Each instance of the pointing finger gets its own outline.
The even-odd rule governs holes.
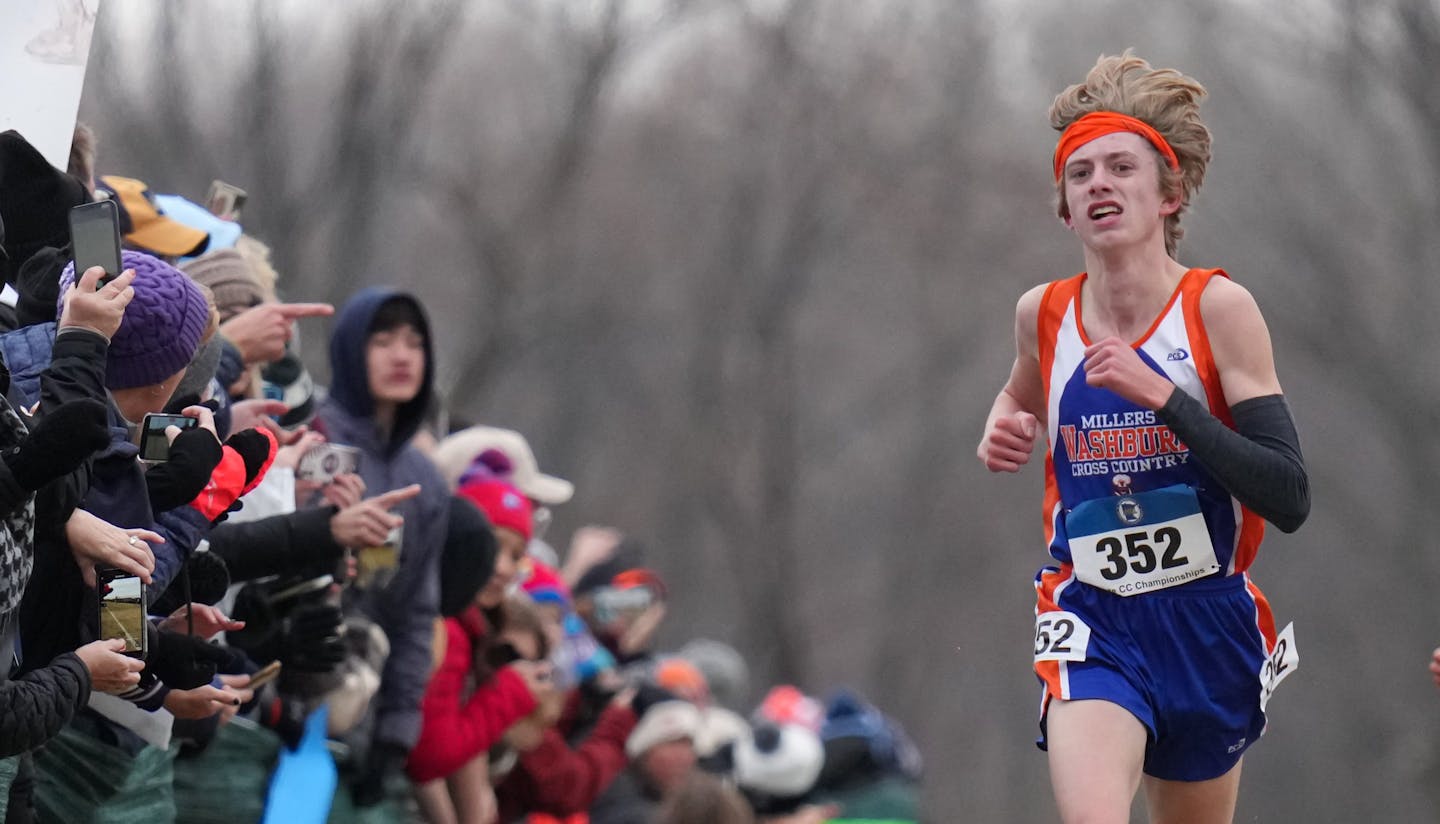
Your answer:
[[[288,319],[319,316],[328,316],[334,314],[334,307],[327,303],[286,303],[275,306],[281,315]]]
[[[383,493],[372,499],[376,504],[388,509],[402,502],[416,497],[421,491],[421,484],[412,484],[405,487]]]

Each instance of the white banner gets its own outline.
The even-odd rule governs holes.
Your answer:
[[[3,0],[0,4],[0,131],[15,129],[59,169],[66,168],[85,75],[85,69],[100,0]]]

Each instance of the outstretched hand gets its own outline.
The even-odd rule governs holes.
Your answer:
[[[336,543],[346,547],[357,548],[383,545],[393,529],[403,525],[404,518],[389,511],[404,501],[413,498],[420,493],[421,485],[414,484],[365,499],[352,506],[339,510],[330,520],[331,534]]]
[[[333,305],[322,303],[273,303],[264,303],[239,313],[221,324],[220,333],[235,346],[247,366],[272,362],[284,356],[286,343],[292,338],[294,321],[303,317],[326,316],[333,314]]]
[[[160,622],[159,629],[179,633],[187,633],[193,623],[193,635],[208,641],[220,632],[231,632],[245,628],[245,621],[232,619],[216,606],[198,603],[181,607]]]
[[[186,690],[171,690],[164,699],[164,706],[177,718],[192,720],[207,718],[217,714],[228,708],[239,708],[251,691],[229,686],[217,687],[208,684]]]

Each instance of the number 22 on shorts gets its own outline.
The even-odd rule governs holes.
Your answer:
[[[1079,662],[1086,659],[1090,637],[1090,628],[1075,614],[1063,611],[1053,611],[1037,614],[1036,619],[1034,642],[1034,661],[1058,660]]]
[[[1274,648],[1262,667],[1260,674],[1261,691],[1260,698],[1261,710],[1264,711],[1272,694],[1278,685],[1282,681],[1298,668],[1298,652],[1295,642],[1292,621],[1278,634]]]

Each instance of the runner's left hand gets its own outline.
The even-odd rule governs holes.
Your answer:
[[[1085,351],[1086,383],[1091,386],[1108,389],[1121,397],[1145,408],[1157,410],[1163,406],[1175,388],[1174,384],[1146,364],[1129,344],[1117,337],[1112,336],[1092,344]]]

